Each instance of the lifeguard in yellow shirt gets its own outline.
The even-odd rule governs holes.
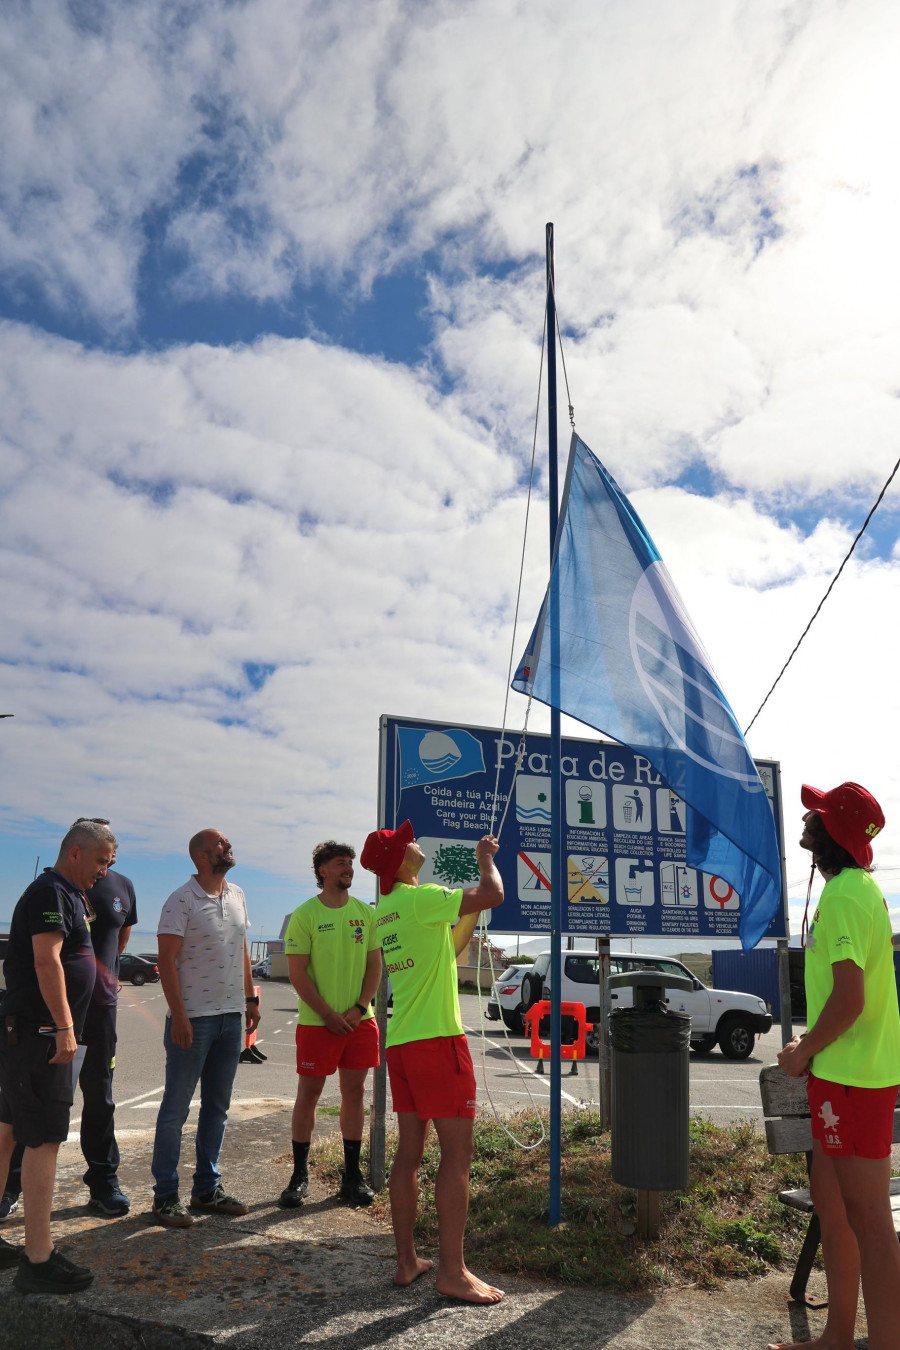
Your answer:
[[[386,1054],[399,1141],[390,1176],[391,1213],[398,1260],[393,1282],[406,1286],[432,1267],[432,1262],[418,1256],[413,1238],[418,1196],[417,1175],[431,1121],[435,1123],[441,1158],[435,1185],[439,1240],[436,1288],[442,1294],[476,1304],[493,1304],[503,1298],[503,1291],[479,1279],[466,1268],[463,1251],[476,1104],[474,1071],[460,1017],[455,950],[451,927],[459,918],[498,906],[503,900],[503,883],[493,860],[500,844],[493,835],[482,837],[475,849],[480,875],[479,886],[463,890],[419,883],[418,876],[425,859],[408,820],[397,829],[370,833],[359,860],[379,877],[380,898],[376,907],[376,925],[393,990],[393,1012],[386,1038]]]
[[[327,1076],[339,1072],[341,1099],[340,1121],[345,1163],[339,1195],[350,1203],[368,1205],[375,1197],[360,1171],[360,1155],[364,1116],[364,1089],[368,1071],[379,1064],[379,1036],[370,1004],[381,978],[382,961],[372,908],[350,895],[355,849],[330,839],[316,846],[311,861],[321,892],[298,907],[292,914],[285,937],[289,976],[298,998],[297,1057],[298,1089],[292,1117],[293,1174],[278,1201],[283,1208],[301,1208],[308,1192],[308,1157],[318,1101]]]
[[[900,1349],[900,1250],[895,1234],[889,1197],[893,1120],[900,1076],[900,1017],[894,973],[891,922],[884,898],[871,874],[873,839],[886,823],[878,802],[857,783],[847,782],[827,792],[804,785],[800,796],[806,811],[800,845],[809,851],[825,882],[806,941],[805,970],[808,1031],[794,1038],[778,1055],[779,1064],[792,1076],[806,1075],[813,1141],[811,1193],[820,1221],[828,1294],[828,1314],[823,1337],[809,1344],[828,1350],[852,1350],[861,1277],[870,1350]],[[769,1350],[800,1350],[800,1343],[782,1344]]]

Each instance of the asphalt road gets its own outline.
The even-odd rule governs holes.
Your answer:
[[[138,988],[126,984],[120,993],[115,1091],[118,1135],[124,1140],[130,1131],[143,1131],[153,1127],[164,1084],[163,1028],[166,1006],[159,983]],[[503,1115],[549,1101],[549,1075],[538,1076],[524,1037],[506,1036],[504,1025],[480,1017],[477,995],[464,995],[460,1003],[476,1071],[479,1101]],[[762,1066],[773,1062],[781,1043],[778,1028],[758,1040],[754,1053],[745,1061],[727,1061],[718,1049],[706,1057],[690,1056],[690,1110],[720,1123],[748,1117],[762,1124],[757,1077]],[[292,1103],[296,1090],[295,1048],[296,1002],[290,986],[278,981],[261,983],[262,1019],[257,1044],[268,1057],[263,1065],[240,1064],[233,1095],[250,1109],[254,1100],[280,1098]],[[580,1063],[577,1077],[569,1077],[569,1065],[563,1065],[563,1102],[577,1103],[599,1099],[598,1065],[595,1059]],[[321,1105],[338,1106],[339,1096],[336,1077],[327,1081]],[[69,1137],[76,1136],[81,1112],[77,1098]]]

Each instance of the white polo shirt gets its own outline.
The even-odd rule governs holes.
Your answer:
[[[179,935],[183,940],[175,962],[185,1009],[190,1018],[245,1011],[244,956],[246,934],[249,927],[245,896],[241,888],[226,881],[221,896],[207,895],[195,876],[169,896],[162,909],[157,934]]]

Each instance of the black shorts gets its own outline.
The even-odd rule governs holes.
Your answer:
[[[74,1074],[72,1064],[52,1065],[48,1062],[56,1050],[56,1038],[20,1031],[17,1045],[8,1045],[5,1024],[0,1019],[0,1120],[11,1125],[15,1140],[27,1147],[37,1148],[46,1143],[63,1143],[68,1136],[70,1112],[74,1097]]]

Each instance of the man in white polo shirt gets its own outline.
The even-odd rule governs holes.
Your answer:
[[[247,1207],[224,1190],[218,1164],[244,1032],[243,1013],[248,1032],[259,1023],[259,1004],[254,992],[246,933],[249,926],[244,892],[226,880],[226,874],[235,864],[231,844],[221,831],[206,828],[191,839],[188,849],[197,873],[164,903],[158,927],[158,964],[163,991],[169,1007],[164,1037],[167,1058],[165,1088],[157,1119],[152,1166],[154,1184],[153,1216],[163,1226],[188,1227],[194,1220],[179,1197],[178,1168],[183,1128],[197,1083],[201,1081],[201,1102],[196,1135],[196,1161],[190,1206],[201,1211],[238,1215],[247,1214]]]

